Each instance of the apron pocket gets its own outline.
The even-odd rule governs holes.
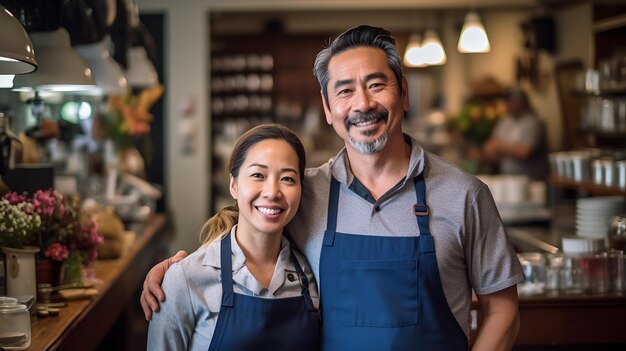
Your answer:
[[[340,262],[340,268],[338,290],[338,307],[335,312],[340,323],[353,326],[394,327],[413,325],[418,323],[418,291],[417,260],[413,259],[403,260],[349,260]]]

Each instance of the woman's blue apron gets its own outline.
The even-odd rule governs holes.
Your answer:
[[[294,297],[275,299],[269,299],[233,293],[231,251],[231,238],[228,236],[221,241],[221,276],[223,293],[222,302],[215,331],[210,345],[209,350],[319,350],[319,341],[320,335],[318,314],[310,298],[308,279],[304,273],[294,253],[290,252],[292,261],[300,278],[302,289],[302,295]]]

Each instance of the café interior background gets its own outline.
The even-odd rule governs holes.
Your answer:
[[[565,142],[562,131],[564,116],[560,105],[554,67],[563,62],[577,61],[587,68],[594,67],[592,32],[592,4],[588,2],[514,0],[505,2],[485,0],[463,1],[388,0],[384,1],[344,0],[291,0],[287,1],[255,0],[195,1],[142,0],[137,3],[143,19],[157,19],[150,29],[162,45],[161,72],[159,79],[165,89],[161,99],[162,119],[162,155],[156,155],[162,162],[162,181],[166,209],[172,217],[177,234],[171,250],[196,250],[198,230],[217,205],[215,190],[227,185],[220,179],[222,172],[212,160],[216,154],[228,154],[229,150],[221,141],[222,134],[231,137],[240,132],[246,122],[229,127],[216,120],[212,79],[218,74],[211,54],[214,50],[212,38],[221,36],[262,34],[267,39],[278,30],[281,35],[337,34],[352,26],[364,23],[385,27],[398,34],[401,55],[410,33],[433,29],[438,33],[447,55],[447,62],[441,66],[406,69],[410,85],[412,109],[407,117],[408,125],[429,113],[437,101],[444,118],[449,119],[458,114],[471,91],[472,83],[490,76],[506,88],[518,83],[519,61],[531,57],[538,71],[531,84],[527,81],[532,104],[547,127],[550,151],[562,150]],[[310,159],[317,164],[333,155],[341,145],[324,122],[319,98],[313,101],[275,101],[273,108],[283,108],[302,116],[298,121],[309,128],[298,131],[306,142],[313,143],[315,137],[330,138],[325,146],[310,153]],[[469,10],[478,11],[489,36],[491,52],[479,54],[461,54],[456,47],[461,26]],[[534,18],[546,16],[554,20],[556,50],[528,50],[525,46],[527,35],[521,25]],[[26,109],[9,89],[0,89],[0,103],[15,109],[18,115]],[[305,84],[316,84],[308,62],[303,71],[310,73],[297,78]],[[420,133],[418,127],[410,132]],[[309,135],[307,130],[318,134]],[[282,67],[272,67],[276,71]]]

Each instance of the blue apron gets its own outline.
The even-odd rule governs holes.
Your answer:
[[[419,236],[397,237],[361,235],[336,232],[337,214],[340,183],[332,177],[331,183],[327,225],[320,260],[320,275],[322,322],[322,349],[326,351],[335,350],[446,350],[468,350],[468,339],[451,311],[444,294],[438,270],[434,241],[428,227],[428,208],[425,201],[425,184],[422,173],[414,179],[417,201],[413,208],[420,230]]]
[[[228,236],[221,241],[221,276],[223,293],[221,309],[219,313],[215,331],[209,349],[211,350],[319,350],[319,319],[309,293],[308,279],[303,272],[295,255],[290,251],[291,259],[299,276],[302,287],[302,295],[293,297],[276,299],[268,299],[234,293],[232,277],[231,246],[231,238]]]

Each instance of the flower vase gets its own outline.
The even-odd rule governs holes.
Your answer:
[[[64,261],[61,268],[60,281],[61,284],[69,284],[74,283],[78,284],[82,283],[83,267],[81,260],[80,255],[76,254],[70,254],[70,257]]]
[[[61,262],[45,258],[38,258],[36,261],[36,279],[37,285],[42,284],[49,284],[52,286],[58,286],[61,272]]]
[[[28,246],[20,249],[5,247],[0,247],[5,256],[6,278],[7,291],[7,295],[13,297],[31,296],[36,300],[36,275],[35,254],[41,251],[39,247]]]

